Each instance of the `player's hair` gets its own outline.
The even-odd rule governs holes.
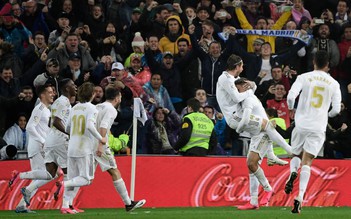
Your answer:
[[[65,78],[63,79],[60,81],[59,80],[59,85],[60,93],[66,93],[66,91],[65,91],[69,82],[72,80],[68,78]]]
[[[248,79],[241,77],[243,78],[240,78],[233,83],[236,85],[241,85],[247,83],[247,81]]]
[[[234,54],[232,54],[227,60],[227,70],[233,70],[238,66],[242,65],[243,63],[243,62],[240,56],[238,56]]]
[[[77,92],[78,101],[80,101],[82,103],[89,102],[91,99],[93,95],[94,91],[94,84],[90,82],[84,82],[78,89],[78,94]]]
[[[39,98],[40,98],[41,94],[43,94],[46,90],[46,88],[51,87],[52,87],[52,85],[48,83],[47,83],[43,85],[41,85],[36,87],[36,93]]]
[[[194,98],[190,98],[187,102],[187,106],[192,108],[194,112],[198,112],[200,108],[200,104],[199,100],[198,100]]]
[[[110,85],[106,87],[105,90],[105,99],[108,100],[114,100],[118,95],[119,97],[120,93],[118,89],[115,87]]]
[[[320,50],[316,52],[314,56],[314,64],[316,65],[317,69],[321,69],[325,67],[329,64],[329,57],[328,52],[323,50]]]

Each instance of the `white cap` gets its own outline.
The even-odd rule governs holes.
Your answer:
[[[120,62],[117,62],[113,63],[111,70],[112,68],[112,70],[116,69],[120,70],[124,70],[124,68],[123,64],[120,63]]]

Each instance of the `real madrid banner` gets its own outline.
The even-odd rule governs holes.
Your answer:
[[[305,34],[303,33],[299,30],[270,30],[246,29],[236,29],[236,34],[253,35],[270,36],[283,37],[287,37],[299,40],[303,42],[307,45],[310,41],[312,39],[312,35]],[[229,33],[222,32],[218,34],[223,40],[227,40],[229,37]]]

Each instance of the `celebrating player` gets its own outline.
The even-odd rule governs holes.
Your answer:
[[[341,93],[339,83],[328,74],[329,57],[326,51],[321,50],[316,52],[313,61],[314,67],[314,71],[299,75],[290,90],[287,98],[289,110],[294,110],[295,99],[300,93],[299,102],[295,116],[295,121],[296,125],[291,137],[292,151],[294,156],[290,163],[290,175],[285,187],[285,191],[288,195],[292,190],[294,181],[298,176],[297,172],[301,164],[299,188],[299,193],[294,202],[292,213],[300,213],[303,200],[310,176],[312,162],[322,148],[325,140],[325,133],[328,121],[328,117],[334,117],[340,112],[341,104]],[[328,113],[329,108],[332,103],[332,110]]]
[[[106,171],[110,174],[112,178],[113,184],[116,190],[120,195],[125,205],[126,211],[131,211],[144,205],[146,201],[144,199],[139,201],[132,201],[129,196],[125,184],[117,167],[115,159],[111,152],[111,150],[108,145],[100,142],[96,144],[96,153],[95,159],[100,166],[102,171]],[[98,113],[96,124],[97,129],[101,135],[107,138],[111,127],[117,115],[117,111],[115,108],[121,101],[121,95],[117,88],[112,85],[108,85],[105,90],[105,95],[106,101],[96,106]],[[129,139],[128,135],[123,134],[119,136],[119,139],[125,139],[124,141],[125,145]]]

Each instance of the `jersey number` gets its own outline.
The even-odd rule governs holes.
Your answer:
[[[76,116],[78,115],[74,115],[72,119],[73,121],[73,131],[72,135],[84,135],[85,130],[85,126],[86,122],[85,121],[85,117],[82,115]]]
[[[316,86],[313,88],[312,94],[312,98],[315,100],[311,101],[311,106],[315,108],[320,108],[322,106],[323,100],[323,95],[321,94],[325,89],[324,87]]]

